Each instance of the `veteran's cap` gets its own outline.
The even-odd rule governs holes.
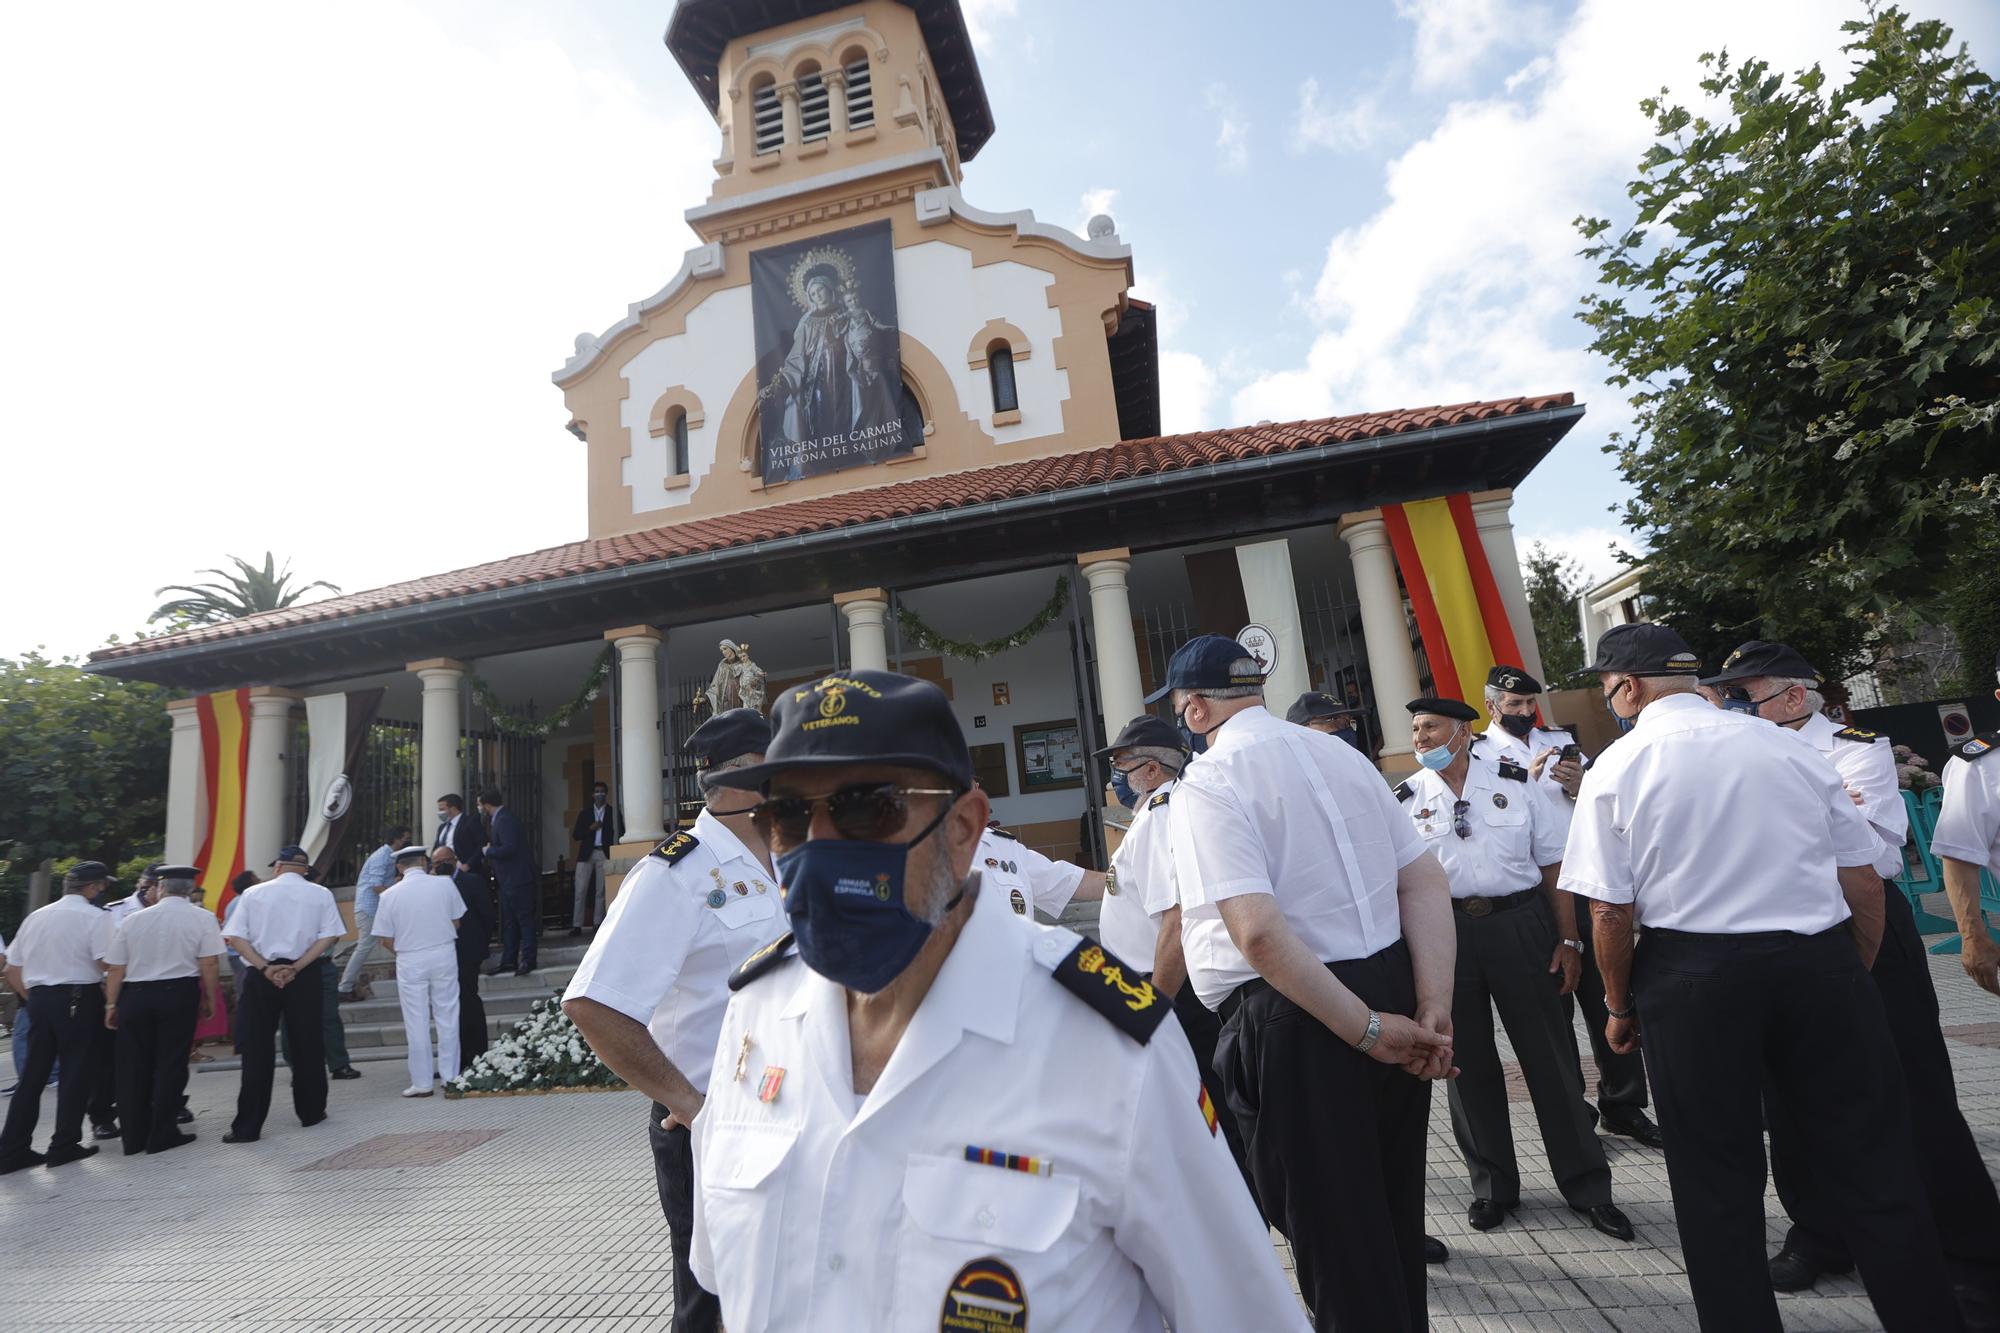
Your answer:
[[[1411,715],[1430,714],[1460,721],[1476,721],[1479,716],[1478,711],[1461,700],[1427,695],[1410,701],[1406,706]]]
[[[1599,637],[1595,662],[1579,670],[1579,674],[1615,672],[1631,675],[1699,675],[1702,662],[1679,634],[1666,626],[1647,622],[1634,622],[1612,626]]]
[[[772,734],[772,724],[754,708],[742,707],[721,712],[704,721],[688,738],[685,747],[693,757],[697,771],[703,775],[704,785],[712,785],[706,775],[710,769],[747,755],[762,754],[768,749]]]
[[[1742,680],[1767,677],[1808,678],[1818,681],[1821,676],[1796,650],[1783,643],[1750,639],[1729,654],[1716,674],[1702,679],[1702,685],[1718,685]]]
[[[1168,748],[1186,751],[1188,747],[1187,739],[1174,724],[1147,712],[1129,721],[1108,746],[1095,752],[1100,755],[1111,754],[1118,751],[1137,747]]]
[[[285,864],[306,866],[310,865],[311,859],[305,850],[297,845],[288,845],[281,848],[270,865],[274,866]]]
[[[836,673],[781,691],[775,702],[765,761],[717,775],[712,784],[760,791],[776,773],[797,769],[827,768],[862,764],[918,767],[939,773],[959,788],[970,790],[975,783],[965,737],[946,696],[934,683],[890,672],[864,669]]]
[[[1344,702],[1329,693],[1310,691],[1300,695],[1288,709],[1285,716],[1287,721],[1299,725],[1304,725],[1312,719],[1363,714],[1366,710],[1363,706]]]
[[[166,864],[157,863],[149,869],[149,874],[158,879],[174,879],[197,880],[202,876],[202,868],[194,865]]]
[[[1175,690],[1198,690],[1263,685],[1266,674],[1254,668],[1253,655],[1235,640],[1222,635],[1208,634],[1191,639],[1174,653],[1168,666],[1166,682],[1142,701],[1149,705],[1162,699]],[[1233,668],[1244,660],[1253,662],[1253,670],[1239,673]]]
[[[66,871],[64,877],[64,886],[68,887],[94,883],[116,883],[116,878],[104,862],[94,861],[80,861]]]
[[[1493,666],[1488,675],[1486,683],[1489,687],[1517,694],[1530,695],[1543,693],[1543,685],[1519,667],[1502,664]]]

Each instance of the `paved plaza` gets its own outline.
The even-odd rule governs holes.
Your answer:
[[[200,1142],[162,1157],[122,1158],[115,1143],[89,1161],[0,1178],[0,1329],[260,1329],[485,1331],[666,1329],[671,1311],[669,1257],[643,1132],[645,1101],[631,1091],[456,1100],[402,1100],[399,1063],[361,1062],[364,1079],[332,1084],[331,1119],[309,1131],[291,1120],[283,1070],[264,1139],[252,1146],[223,1146],[238,1078],[210,1065],[190,1081]],[[1563,1206],[1548,1177],[1527,1102],[1516,1096],[1515,1125],[1525,1175],[1524,1208],[1501,1230],[1480,1235],[1465,1225],[1463,1176],[1439,1093],[1432,1112],[1430,1229],[1453,1247],[1451,1262],[1432,1271],[1433,1328],[1442,1333],[1500,1330],[1642,1331],[1694,1328],[1659,1155],[1622,1139],[1609,1139],[1618,1198],[1641,1234],[1632,1246],[1599,1235]],[[2000,1161],[2000,1002],[1973,989],[1953,957],[1932,959],[1964,1107],[1990,1163]],[[1788,1330],[1878,1328],[1857,1280],[1828,1279],[1810,1296],[1780,1298]],[[53,1090],[44,1102],[42,1140],[53,1112]]]

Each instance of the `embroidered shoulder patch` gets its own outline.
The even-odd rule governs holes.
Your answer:
[[[1412,799],[1415,791],[1409,782],[1405,781],[1396,786],[1392,793],[1399,802],[1406,802]]]
[[[2000,749],[2000,732],[1987,736],[1973,736],[1955,748],[1955,754],[1969,761],[1979,759]]]
[[[1028,1295],[1017,1271],[996,1256],[986,1256],[964,1265],[950,1282],[941,1311],[939,1328],[944,1333],[1024,1333],[1028,1328]]]
[[[652,851],[651,856],[659,858],[671,866],[677,863],[699,845],[698,839],[690,832],[682,831],[676,833]]]
[[[1011,841],[1019,841],[1018,837],[998,827],[989,826],[988,830],[993,836]]]
[[[1147,805],[1147,809],[1156,809],[1168,804],[1171,792],[1163,791],[1152,796]]]
[[[1117,958],[1086,937],[1052,970],[1055,979],[1135,1041],[1145,1045],[1171,1008],[1167,1000]]]
[[[1516,781],[1527,782],[1529,774],[1526,768],[1506,759],[1498,760],[1497,766],[1498,772],[1501,777]]]
[[[1845,740],[1861,742],[1871,742],[1887,739],[1883,734],[1855,727],[1850,726],[1841,728],[1836,732],[1836,736]]]
[[[741,989],[749,983],[774,970],[794,955],[791,949],[794,934],[787,931],[749,956],[728,979],[728,988],[733,992]]]

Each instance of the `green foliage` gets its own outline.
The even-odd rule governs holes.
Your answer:
[[[1537,541],[1530,549],[1526,562],[1525,581],[1534,632],[1541,653],[1544,685],[1555,690],[1584,667],[1585,663],[1577,598],[1589,583],[1576,559],[1553,552]]]
[[[1791,641],[1833,679],[1866,663],[1868,636],[1883,613],[1929,602],[1950,551],[2000,504],[1993,421],[2000,410],[2000,231],[2000,98],[1944,25],[1889,8],[1847,25],[1853,77],[1834,88],[1817,67],[1783,80],[1761,62],[1706,56],[1702,90],[1729,108],[1714,120],[1659,97],[1641,103],[1657,134],[1628,190],[1637,214],[1618,230],[1606,219],[1578,219],[1600,269],[1601,290],[1584,298],[1581,316],[1614,368],[1611,383],[1632,390],[1637,429],[1608,446],[1635,492],[1622,517],[1650,546],[1645,590],[1658,612],[1711,652],[1752,636]]]
[[[163,707],[170,695],[161,687],[90,674],[73,660],[52,661],[32,652],[19,659],[0,659],[0,856],[8,863],[0,878],[0,928],[11,932],[21,916],[27,877],[44,859],[96,859],[116,866],[160,848],[163,836],[171,725]]]
[[[1946,623],[1951,627],[1959,649],[1961,668],[1955,692],[1982,696],[1995,687],[1996,656],[2000,656],[2000,528],[1990,524],[1975,532],[1955,554],[1942,603]]]
[[[509,712],[484,678],[475,672],[471,674],[470,682],[474,700],[488,713],[495,730],[508,735],[545,738],[561,729],[598,698],[608,673],[614,650],[608,645],[595,660],[590,671],[571,698],[547,714],[539,717]]]
[[[213,624],[291,606],[311,590],[324,589],[338,594],[339,587],[323,580],[294,585],[289,563],[281,570],[276,567],[273,554],[268,551],[261,569],[236,556],[227,557],[235,570],[207,569],[198,572],[215,575],[220,582],[191,585],[170,585],[157,588],[155,595],[184,594],[157,607],[149,618],[149,623],[167,620],[178,626]]]
[[[898,607],[898,618],[901,628],[914,647],[968,661],[981,661],[1005,651],[1023,646],[1037,637],[1051,625],[1067,606],[1071,584],[1067,576],[1059,576],[1049,600],[1033,618],[1009,634],[983,642],[956,641],[938,632],[908,607]]]

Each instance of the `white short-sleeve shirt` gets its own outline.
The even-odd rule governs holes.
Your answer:
[[[1632,731],[1604,752],[1585,775],[1563,859],[1561,888],[1601,901],[1635,904],[1635,919],[1641,926],[1706,934],[1771,932],[1820,933],[1850,917],[1836,874],[1836,866],[1873,866],[1881,841],[1847,794],[1836,770],[1799,738],[1763,719],[1716,708],[1692,693],[1660,697],[1641,712]]]
[[[1565,746],[1575,743],[1575,738],[1569,731],[1536,726],[1525,738],[1517,739],[1500,726],[1496,718],[1475,737],[1476,756],[1495,761],[1504,758],[1532,771],[1533,759],[1545,753],[1558,752]],[[1548,799],[1549,808],[1559,827],[1559,836],[1566,838],[1575,801],[1554,776],[1555,760],[1552,753],[1538,778],[1530,779]]]
[[[2000,877],[2000,738],[1987,736],[1974,738],[1958,746],[1942,771],[1943,789],[1942,802],[1930,843],[1931,853],[1980,866]]]
[[[1562,859],[1567,822],[1556,814],[1549,799],[1521,768],[1509,761],[1509,769],[1519,777],[1505,777],[1496,762],[1476,756],[1470,757],[1462,793],[1455,796],[1441,774],[1421,769],[1394,791],[1413,826],[1444,867],[1453,899],[1502,897],[1541,886],[1542,867],[1556,864]],[[1457,805],[1463,800],[1465,837],[1458,836]]]
[[[230,937],[246,940],[263,959],[295,960],[320,939],[341,937],[347,931],[331,892],[292,871],[248,889],[237,901],[228,918]]]
[[[134,983],[193,977],[200,973],[199,959],[220,957],[225,951],[219,926],[213,913],[178,895],[162,893],[160,902],[132,914],[119,923],[106,950],[105,962],[126,967],[124,981]]]
[[[974,858],[974,868],[980,871],[985,885],[998,889],[1017,915],[1028,916],[1037,910],[1051,917],[1059,916],[1072,898],[1086,873],[1082,867],[1047,857],[1011,835],[989,828],[983,833]]]
[[[1175,782],[1168,780],[1142,800],[1112,860],[1099,917],[1099,935],[1107,949],[1134,968],[1149,974],[1157,965],[1158,918],[1176,903],[1170,840],[1171,795]]]
[[[1903,870],[1902,849],[1909,836],[1908,816],[1896,772],[1894,749],[1888,738],[1839,726],[1822,714],[1812,713],[1794,731],[1835,766],[1848,790],[1862,798],[1859,807],[1882,843],[1873,867],[1885,879],[1893,878]]]
[[[115,926],[111,917],[80,894],[67,894],[30,914],[20,926],[8,956],[9,965],[22,967],[25,986],[86,984],[101,980],[105,971],[99,964],[108,950]]]
[[[456,923],[465,913],[465,903],[452,877],[427,874],[419,865],[394,884],[380,891],[370,932],[377,937],[392,939],[399,956],[454,943],[456,936]]]
[[[727,978],[753,953],[789,928],[778,884],[750,850],[720,821],[703,809],[688,834],[672,837],[626,876],[604,922],[565,993],[565,999],[589,998],[646,1025],[665,1058],[699,1091],[705,1091],[728,996]]]

